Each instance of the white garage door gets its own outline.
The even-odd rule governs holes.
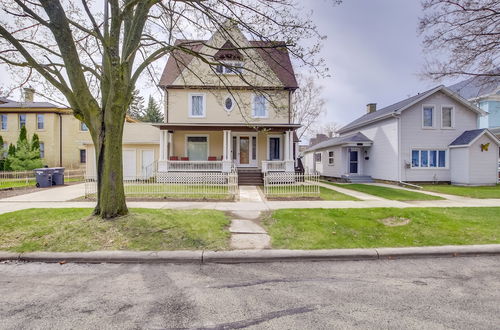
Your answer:
[[[154,151],[152,150],[142,150],[142,173],[143,177],[148,178],[152,176],[153,165],[154,159]]]
[[[135,179],[136,175],[136,151],[134,150],[123,150],[123,175],[125,180],[131,180]]]

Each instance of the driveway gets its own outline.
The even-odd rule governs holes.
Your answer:
[[[75,199],[80,197],[85,196],[85,183],[81,183],[79,184],[74,184],[66,186],[58,187],[53,187],[49,189],[45,189],[35,192],[15,196],[2,199],[0,199],[0,202],[63,202]]]
[[[174,328],[189,329],[361,329],[404,329],[409,328],[432,329],[494,329],[500,324],[500,279],[498,272],[500,257],[466,257],[456,258],[344,262],[290,263],[226,265],[116,265],[104,264],[94,265],[18,263],[0,264],[0,329],[38,328],[42,329],[65,328],[90,329]]]

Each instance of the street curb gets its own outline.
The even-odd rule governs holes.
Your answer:
[[[206,251],[203,255],[203,263],[253,263],[307,261],[329,261],[352,260],[373,260],[378,259],[377,252],[373,249],[338,249],[334,250],[248,250],[220,251]]]
[[[201,264],[203,251],[94,251],[92,252],[36,252],[24,253],[19,256],[18,260],[28,262],[64,263],[196,263]]]
[[[489,245],[445,246],[423,247],[350,249],[318,250],[250,250],[216,251],[104,251],[82,252],[40,252],[20,253],[0,252],[0,261],[13,261],[59,263],[138,263],[157,264],[162,263],[185,264],[206,264],[213,263],[226,264],[249,263],[291,262],[340,261],[379,260],[448,257],[483,256],[500,255],[500,244],[491,244]]]

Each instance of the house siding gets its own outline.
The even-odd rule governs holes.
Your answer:
[[[484,135],[473,143],[469,148],[469,173],[470,179],[469,183],[474,184],[496,184],[498,179],[498,147],[490,137]],[[488,151],[481,151],[481,144],[486,144],[489,143]]]
[[[476,129],[478,124],[478,115],[444,94],[443,92],[438,92],[419,102],[401,113],[401,172],[403,181],[450,181],[451,177],[449,155],[450,155],[448,147],[450,143],[464,131],[469,130]],[[436,168],[415,169],[411,168],[407,168],[406,164],[411,164],[411,149],[438,149],[447,150],[447,167],[442,169]],[[454,107],[454,128],[450,129],[441,129],[441,107],[450,105]],[[435,127],[432,129],[426,129],[422,128],[422,109],[423,105],[435,105],[434,117]]]
[[[396,118],[389,118],[346,133],[347,134],[358,131],[365,135],[368,138],[373,141],[373,145],[369,148],[361,149],[360,157],[361,167],[361,174],[371,176],[375,179],[397,181],[398,179],[398,122]],[[367,150],[367,155],[370,160],[364,160],[365,155],[362,150]],[[344,168],[344,172],[347,172],[347,168]],[[346,157],[344,162],[347,163]]]

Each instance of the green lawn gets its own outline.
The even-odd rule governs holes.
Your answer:
[[[34,180],[28,180],[28,182],[24,181],[4,181],[0,183],[0,189],[11,188],[26,187],[30,186],[34,187],[36,183],[37,182],[33,179]]]
[[[211,210],[186,210],[180,211],[170,210],[132,209],[129,215],[110,221],[105,221],[90,216],[91,209],[68,208],[66,209],[31,209],[13,212],[0,215],[0,250],[20,252],[39,251],[84,251],[107,250],[154,250],[227,249],[230,235],[227,229],[230,222],[223,212]]]
[[[492,186],[461,186],[438,184],[434,185],[428,184],[430,185],[422,185],[425,190],[446,194],[462,196],[481,199],[490,198],[500,198],[500,185]]]
[[[442,200],[443,198],[422,193],[405,190],[401,189],[378,186],[374,185],[358,184],[335,184],[328,182],[324,182],[338,187],[349,189],[368,194],[387,199],[391,200],[404,201],[431,200]]]
[[[358,200],[357,198],[338,192],[334,190],[319,186],[320,192],[319,198],[322,200],[335,201],[349,201]],[[269,189],[272,194],[267,197],[272,198],[288,198],[290,199],[297,198],[297,195],[292,194],[286,195],[288,194],[277,194],[281,188],[277,187],[270,187]],[[314,198],[319,196],[308,194],[298,198],[310,197]]]
[[[404,209],[388,208],[374,208],[370,209],[285,209],[276,211],[263,222],[272,239],[272,247],[284,249],[319,249],[424,246],[478,244],[500,244],[500,208],[408,208]],[[409,224],[398,226],[389,226],[382,223],[382,219],[387,219],[395,216],[397,220],[409,220]]]

